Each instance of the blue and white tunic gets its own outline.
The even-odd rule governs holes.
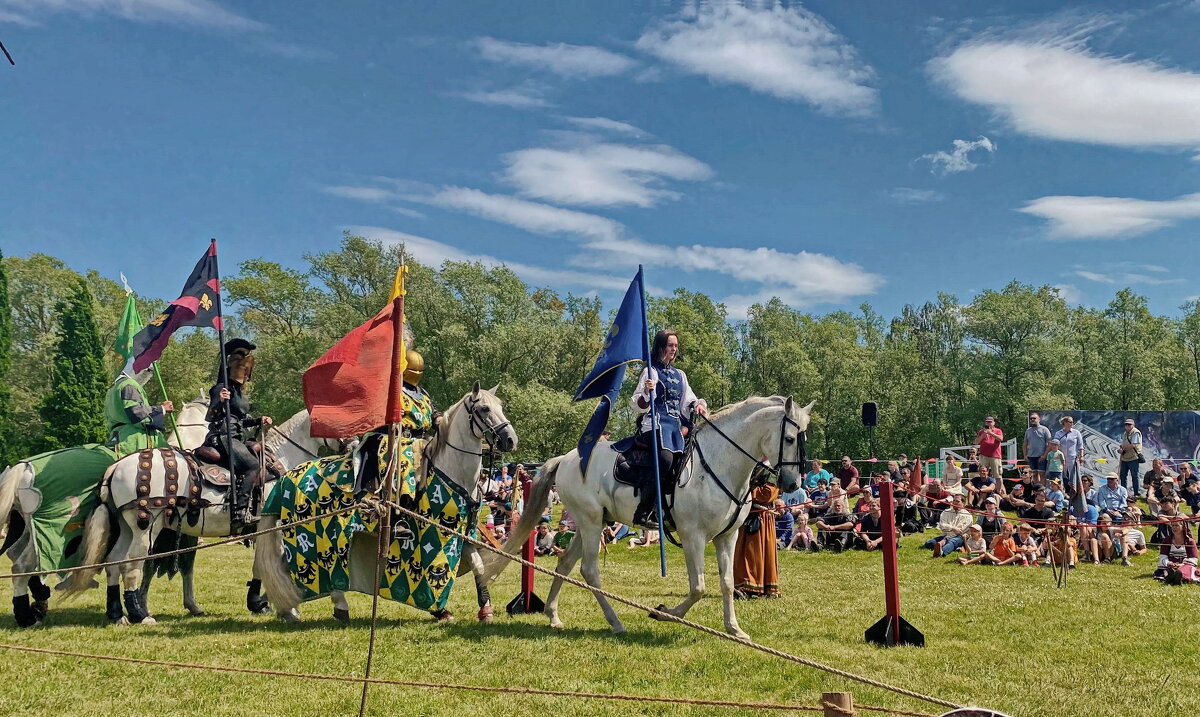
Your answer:
[[[638,423],[639,433],[649,433],[652,427],[649,409],[641,407],[638,401],[648,401],[649,395],[644,384],[648,376],[655,381],[655,409],[659,422],[660,446],[676,453],[682,453],[684,449],[684,440],[681,429],[684,421],[690,420],[696,407],[704,407],[707,411],[707,403],[692,392],[686,374],[680,369],[655,362],[648,369],[644,369],[639,376],[636,390],[630,400],[631,407],[637,412],[643,414]]]

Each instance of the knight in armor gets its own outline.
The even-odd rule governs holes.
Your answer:
[[[132,369],[132,359],[125,366],[105,395],[104,413],[109,430],[109,445],[120,457],[148,448],[168,447],[165,420],[167,414],[173,412],[173,402],[166,401],[159,405],[150,405],[142,383]]]
[[[259,468],[259,459],[254,449],[245,443],[245,431],[250,428],[273,425],[272,417],[253,418],[250,414],[250,404],[244,393],[245,384],[251,379],[256,345],[244,339],[237,338],[227,341],[224,347],[224,360],[218,367],[218,382],[210,389],[208,411],[206,417],[210,427],[204,444],[216,449],[225,465],[231,463],[237,478],[237,489],[233,497],[232,527],[235,533],[251,523],[250,502],[254,480]],[[223,374],[227,366],[228,375]]]
[[[630,401],[631,408],[642,415],[638,422],[638,434],[636,442],[651,446],[652,424],[649,404],[653,399],[659,425],[659,444],[657,448],[660,476],[665,490],[676,459],[684,453],[684,440],[693,415],[707,416],[707,403],[692,392],[685,372],[673,365],[680,349],[678,335],[672,330],[661,330],[655,335],[652,348],[651,365],[643,370],[639,376],[638,387]],[[652,484],[640,491],[640,500],[632,522],[646,528],[657,529],[657,522],[654,515],[656,497],[652,477],[644,483]]]
[[[407,438],[427,438],[435,429],[442,415],[434,407],[430,395],[420,385],[425,366],[423,355],[409,348],[406,352],[406,366],[403,376],[402,389],[409,400],[402,419],[402,426]]]

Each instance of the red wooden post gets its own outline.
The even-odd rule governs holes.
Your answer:
[[[921,646],[925,644],[924,636],[901,617],[898,578],[898,564],[895,519],[895,504],[893,482],[885,479],[879,484],[885,597],[885,616],[865,632],[865,640],[883,646],[910,645]]]
[[[522,614],[539,613],[544,610],[544,602],[533,592],[534,586],[534,569],[528,565],[522,565],[521,576],[521,592],[511,601],[506,606],[506,611],[510,614]],[[532,532],[521,550],[523,559],[532,563],[535,559],[535,550],[536,532]],[[524,502],[524,510],[530,510],[529,497],[532,486],[532,480],[527,477],[520,483]]]

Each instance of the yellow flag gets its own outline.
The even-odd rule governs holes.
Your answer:
[[[407,271],[407,265],[402,265],[398,267],[391,292],[388,299],[389,303],[397,298],[406,294],[404,286],[404,281]]]

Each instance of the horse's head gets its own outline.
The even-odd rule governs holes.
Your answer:
[[[480,441],[501,452],[510,452],[516,449],[518,441],[516,432],[511,423],[505,416],[501,401],[496,395],[498,385],[490,389],[482,389],[477,380],[472,391],[465,395],[461,402],[464,409],[469,417],[471,430]]]
[[[784,404],[782,417],[777,435],[777,444],[772,452],[770,447],[764,446],[764,454],[770,458],[773,466],[779,471],[779,490],[784,493],[795,491],[800,486],[804,473],[806,461],[806,434],[814,401],[803,407],[798,407],[790,396]]]

